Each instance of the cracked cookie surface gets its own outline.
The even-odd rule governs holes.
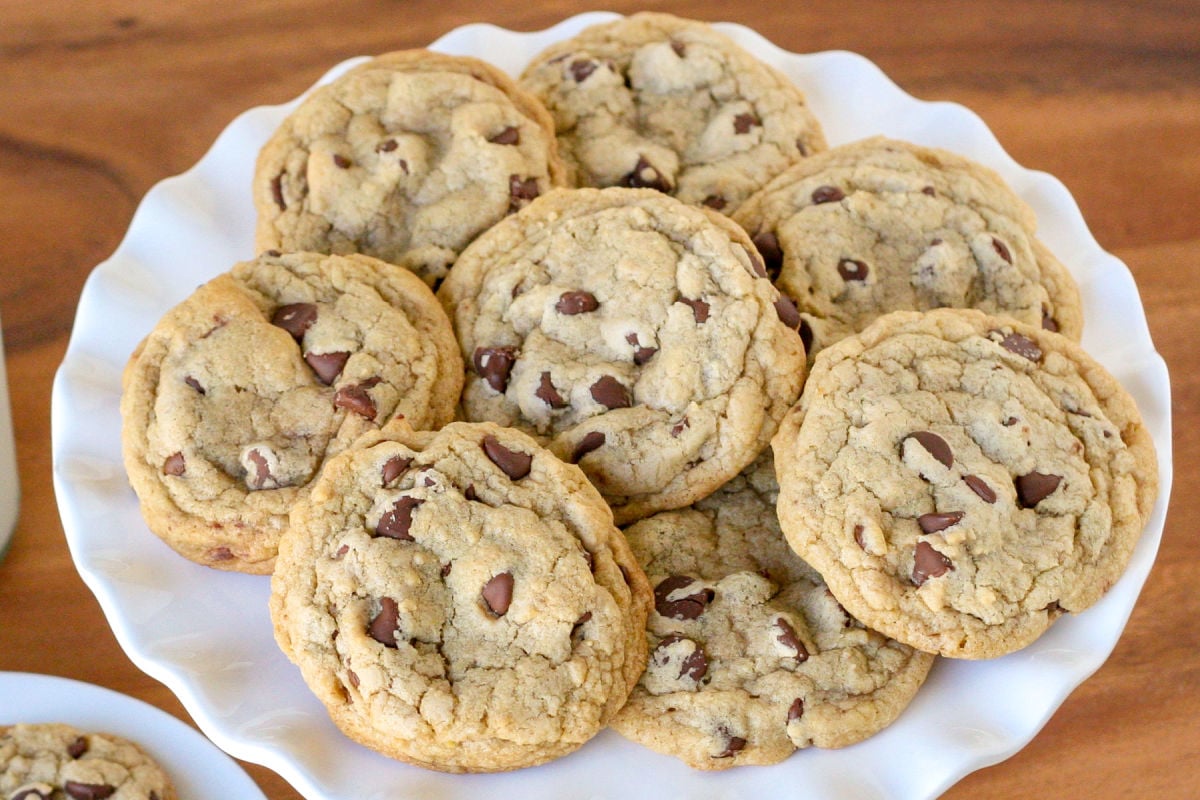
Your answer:
[[[253,181],[253,197],[258,216],[255,244],[260,252],[271,249],[367,254],[409,268],[431,285],[441,279],[468,242],[500,218],[565,180],[551,121],[545,109],[496,67],[474,58],[413,50],[384,54],[358,66],[326,85],[317,88],[288,116],[259,153]]]
[[[468,368],[461,406],[466,417],[520,428],[541,438],[556,455],[580,466],[612,506],[618,524],[698,500],[735,475],[765,447],[779,419],[797,398],[806,371],[801,337],[785,323],[796,313],[771,285],[744,231],[726,218],[648,189],[559,189],[488,231],[466,250],[438,294],[451,315]]]
[[[998,656],[1030,644],[1063,612],[1079,612],[1096,602],[1122,574],[1155,501],[1158,483],[1154,446],[1132,399],[1114,378],[1077,345],[1058,334],[969,310],[941,310],[927,313],[896,312],[819,354],[800,403],[783,421],[773,443],[780,486],[779,519],[792,547],[823,575],[847,610],[866,624],[923,650],[966,659]]]
[[[214,278],[165,315],[134,353],[125,371],[122,404],[124,462],[149,527],[182,555],[201,564],[234,571],[269,573],[286,516],[328,458],[362,434],[401,414],[416,428],[435,428],[451,420],[462,383],[462,364],[447,316],[427,286],[405,269],[361,255],[267,254]]]
[[[789,79],[707,24],[660,13],[643,12],[618,21],[593,26],[537,55],[521,76],[521,84],[541,99],[554,117],[561,151],[571,173],[571,185],[587,187],[623,186],[656,188],[691,204],[700,204],[731,214],[742,201],[788,165],[826,147],[822,130],[805,103],[804,95]]]
[[[867,629],[848,615],[829,592],[822,578],[789,549],[775,515],[777,488],[769,450],[738,477],[692,507],[656,514],[625,528],[626,537],[655,589],[656,607],[648,617],[647,636],[652,655],[645,674],[612,725],[618,732],[659,752],[670,754],[701,770],[776,763],[803,746],[840,747],[861,740],[890,724],[903,711],[924,681],[934,658]]]
[[[974,308],[1059,332],[1078,342],[1083,324],[1079,292],[1069,272],[1035,236],[1036,219],[1031,209],[991,170],[956,154],[892,139],[876,137],[832,148],[785,171],[745,203],[733,217],[752,235],[777,286],[795,301],[803,319],[810,364],[818,351],[841,338],[858,331],[883,314],[899,310],[925,311],[943,307]]]
[[[153,759],[136,743],[112,734],[82,731],[70,725],[58,723],[37,723],[0,726],[0,796],[8,800],[47,800],[51,798],[66,798],[70,800],[91,800],[96,797],[114,800],[176,800],[177,795],[171,779]]]
[[[276,639],[344,733],[393,758],[444,771],[500,771],[541,763],[576,749],[600,730],[623,703],[645,664],[644,623],[652,599],[647,581],[599,495],[577,468],[562,462],[523,433],[489,424],[454,423],[435,433],[414,433],[401,422],[370,435],[329,463],[309,499],[298,506],[280,548],[270,604]]]

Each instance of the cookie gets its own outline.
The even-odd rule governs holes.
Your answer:
[[[649,586],[604,503],[578,468],[564,463],[525,434],[488,424],[453,423],[436,433],[413,433],[402,421],[369,436],[328,464],[307,501],[298,505],[280,547],[270,603],[276,638],[340,729],[355,740],[396,759],[447,772],[489,772],[535,765],[574,751],[602,728],[626,699],[646,663],[644,624],[651,601]]]
[[[1158,484],[1154,446],[1132,399],[1102,366],[1062,335],[969,310],[944,309],[924,314],[897,311],[819,354],[800,402],[784,420],[773,442],[780,487],[778,518],[791,546],[824,577],[837,599],[863,623],[922,650],[962,658],[995,657],[1034,642],[1063,612],[1080,612],[1094,604],[1122,574],[1154,503]]]
[[[544,108],[497,68],[474,58],[413,50],[387,53],[358,66],[327,85],[317,88],[287,117],[258,154],[253,181],[253,199],[257,212],[256,245],[259,251],[272,249],[365,254],[407,267],[432,285],[442,277],[465,245],[487,227],[565,179],[550,119]]]
[[[405,269],[367,257],[267,253],[213,279],[165,315],[137,349],[125,370],[122,404],[124,462],[148,526],[178,552],[196,562],[221,569],[269,574],[279,538],[292,505],[306,492],[325,460],[362,434],[401,414],[416,428],[438,427],[453,418],[464,371],[448,318],[427,286]]]
[[[698,500],[737,474],[764,449],[779,419],[797,398],[806,371],[801,337],[783,321],[798,322],[794,309],[772,286],[745,232],[724,216],[647,189],[564,189],[545,195],[488,231],[465,251],[438,294],[450,313],[468,369],[461,405],[466,418],[517,427],[537,436],[562,459],[579,464],[612,507],[618,524]]]
[[[617,21],[592,26],[536,55],[521,76],[521,84],[542,100],[553,115],[561,152],[568,167],[572,185],[584,187],[650,187],[673,195],[683,201],[730,213],[772,177],[805,156],[826,148],[822,130],[806,104],[804,94],[783,74],[759,60],[706,23],[645,11]]]
[[[612,725],[618,732],[659,752],[675,756],[697,769],[715,769],[779,762],[801,747],[843,747],[870,736],[895,720],[925,680],[934,658],[863,627],[838,604],[819,575],[789,550],[775,515],[777,488],[769,450],[737,478],[694,506],[651,516],[624,529],[631,546],[655,588],[656,608],[648,617],[647,634],[652,654],[647,670]]]
[[[897,310],[925,311],[943,307],[973,308],[1058,332],[1078,342],[1083,324],[1079,292],[1069,272],[1035,236],[1036,219],[1032,210],[991,169],[949,152],[878,136],[831,149],[800,163],[778,176],[739,209],[734,218],[751,233],[777,286],[795,301],[803,318],[810,363],[820,349],[862,329],[880,315]]]
[[[53,723],[35,723],[0,727],[0,796],[8,800],[47,800],[51,798],[131,800],[175,800],[177,794],[170,778],[154,760],[137,744],[124,738],[105,733],[85,732],[67,724]]]

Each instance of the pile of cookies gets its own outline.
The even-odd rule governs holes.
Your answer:
[[[1083,323],[1078,291],[1067,269],[1036,239],[1034,215],[992,171],[953,154],[879,137],[830,149],[797,87],[707,25],[660,14],[641,14],[587,29],[536,56],[517,82],[480,60],[413,50],[374,58],[308,95],[261,150],[253,182],[259,255],[214,279],[165,315],[130,359],[122,402],[126,467],[150,528],[185,557],[213,568],[272,575],[271,613],[277,641],[346,735],[394,758],[444,771],[500,771],[538,764],[575,750],[605,726],[702,770],[776,762],[803,746],[840,747],[868,737],[896,719],[920,688],[936,656],[991,658],[1027,645],[1059,615],[1091,606],[1122,572],[1158,491],[1153,446],[1127,393],[1078,346]]]

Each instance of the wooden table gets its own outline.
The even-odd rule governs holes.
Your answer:
[[[872,59],[902,87],[921,98],[956,100],[979,113],[1018,162],[1056,175],[1071,189],[1100,244],[1126,262],[1136,278],[1156,343],[1173,373],[1176,488],[1158,560],[1120,643],[1106,665],[1071,696],[1035,740],[1012,759],[966,778],[946,795],[959,798],[1200,797],[1200,605],[1196,587],[1200,556],[1200,496],[1190,484],[1200,462],[1200,350],[1191,339],[1200,316],[1200,6],[1183,0],[1146,3],[977,0],[973,3],[815,0],[803,3],[726,4],[709,0],[662,7],[684,16],[742,22],[793,52],[848,48]],[[330,66],[347,57],[423,45],[455,26],[480,19],[524,30],[539,29],[581,9],[567,2],[420,2],[276,0],[269,2],[0,0],[0,295],[23,494],[21,515],[12,549],[0,567],[0,669],[62,675],[104,685],[189,719],[171,692],[135,668],[117,645],[96,602],[72,568],[51,488],[49,399],[54,372],[63,357],[82,281],[117,245],[141,196],[157,181],[191,167],[235,114],[251,106],[292,99]],[[271,771],[246,766],[272,800],[298,795]],[[611,10],[632,13],[637,5],[613,1]]]

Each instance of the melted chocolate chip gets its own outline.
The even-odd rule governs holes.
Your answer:
[[[326,385],[331,385],[341,373],[350,356],[349,352],[314,353],[310,352],[304,354],[304,360],[313,370],[320,381]]]
[[[537,179],[533,177],[524,179],[514,173],[510,178],[510,185],[509,189],[510,199],[509,212],[515,212],[539,196],[540,192]]]
[[[953,569],[951,561],[944,555],[935,549],[925,541],[919,541],[916,545],[914,553],[914,565],[911,577],[914,584],[920,586],[929,578],[938,577]]]
[[[311,303],[296,303],[282,306],[276,309],[270,323],[286,330],[295,340],[299,341],[307,330],[315,323],[318,315],[318,309],[316,305]]]
[[[252,448],[246,452],[245,459],[251,463],[247,468],[247,474],[245,480],[247,487],[252,490],[260,490],[266,488],[271,488],[278,485],[271,472],[269,460],[258,448]]]
[[[706,301],[699,299],[692,299],[684,297],[679,297],[676,302],[682,303],[688,306],[692,309],[695,322],[699,324],[706,322],[709,317],[710,311],[710,306]]]
[[[762,125],[761,121],[754,113],[739,113],[733,120],[733,125],[735,133],[740,135],[748,133],[754,127]]]
[[[782,618],[777,618],[775,624],[780,632],[776,639],[786,647],[794,651],[797,662],[803,662],[807,660],[809,654],[806,648],[798,636],[794,627],[786,620]]]
[[[723,731],[723,733],[728,736],[724,751],[713,757],[716,758],[727,758],[733,756],[744,749],[747,743],[746,739],[741,737],[730,735],[728,731]]]
[[[515,347],[480,347],[475,350],[473,357],[473,362],[476,373],[482,377],[493,390],[502,393],[506,391],[510,373],[516,358]]]
[[[604,375],[590,386],[590,394],[595,401],[609,409],[626,408],[632,406],[633,402],[629,390],[614,377],[610,375]]]
[[[1043,352],[1033,340],[1019,333],[1011,333],[1004,336],[1000,343],[1001,347],[1034,362],[1040,362],[1043,356]]]
[[[392,508],[382,514],[375,530],[375,535],[404,541],[416,541],[410,534],[413,511],[425,501],[409,496],[402,496],[394,502]]]
[[[116,787],[109,784],[92,784],[67,780],[63,786],[64,793],[73,800],[102,800],[111,796],[116,792]]]
[[[365,382],[360,384],[351,384],[338,389],[335,393],[333,400],[334,406],[360,415],[372,421],[377,412],[374,401],[366,390],[375,383]]]
[[[206,395],[206,390],[193,376],[187,375],[184,380],[185,384],[201,395]]]
[[[941,513],[931,513],[920,515],[917,519],[918,524],[924,533],[932,533],[940,531],[959,523],[964,516],[963,512],[943,512]]]
[[[504,130],[488,139],[490,143],[501,145],[518,145],[520,141],[520,132],[518,128],[514,126],[507,126]]]
[[[606,441],[606,437],[605,433],[598,431],[593,431],[588,433],[579,441],[574,450],[571,457],[571,463],[576,464],[586,455],[602,446]]]
[[[768,277],[773,281],[778,279],[782,267],[783,255],[777,236],[771,231],[763,231],[753,236],[753,242],[763,258]]]
[[[540,378],[540,384],[535,392],[535,396],[547,404],[550,408],[559,409],[566,407],[567,403],[555,388],[549,371],[542,371]]]
[[[934,433],[925,431],[911,433],[908,437],[914,439],[938,461],[948,468],[952,466],[954,462],[952,450],[942,437]]]
[[[626,342],[634,347],[633,360],[636,365],[641,366],[648,362],[653,355],[658,352],[657,348],[641,346],[637,333],[630,333],[626,335]]]
[[[993,248],[998,255],[1007,263],[1012,264],[1012,258],[1009,249],[1005,243],[996,237],[992,237],[992,242]]]
[[[579,59],[572,62],[568,67],[573,78],[577,83],[581,83],[587,79],[595,70],[598,66],[596,62],[589,60]]]
[[[964,475],[963,480],[971,490],[985,502],[991,504],[995,503],[997,496],[990,486],[982,479],[974,474]]]
[[[370,621],[368,627],[368,634],[372,639],[390,648],[397,647],[396,633],[398,625],[399,611],[397,602],[389,597],[384,597],[380,599],[380,610]]]
[[[184,476],[186,469],[186,462],[182,452],[175,452],[166,458],[162,466],[162,474],[177,477]]]
[[[643,156],[640,156],[633,170],[621,178],[619,185],[630,188],[650,188],[666,193],[670,192],[672,187],[666,177]]]
[[[581,291],[569,291],[562,294],[557,302],[555,307],[558,312],[565,315],[575,315],[594,311],[599,307],[599,303],[592,293],[580,290]]]
[[[1062,481],[1062,476],[1050,474],[1045,474],[1034,471],[1028,474],[1016,477],[1014,483],[1021,506],[1025,508],[1032,508],[1056,490]]]
[[[531,472],[532,455],[518,451],[511,450],[501,444],[494,435],[489,434],[483,438],[481,446],[488,458],[512,480],[518,480],[527,476]]]
[[[694,578],[684,575],[672,575],[658,584],[654,591],[656,612],[663,617],[679,620],[695,620],[703,613],[708,602],[712,601],[714,594],[712,589],[703,589],[675,599],[669,599],[670,595],[678,590],[698,583]]]
[[[505,572],[492,577],[485,585],[481,591],[481,595],[487,608],[494,616],[499,617],[505,615],[510,606],[513,594],[514,580],[511,572]]]
[[[815,204],[820,204],[839,201],[845,198],[844,192],[835,186],[823,185],[814,190],[811,195],[812,202]]]
[[[837,270],[840,276],[845,280],[865,281],[869,273],[869,269],[868,265],[861,261],[850,259],[843,259],[838,263]]]
[[[382,466],[382,484],[386,486],[394,481],[408,469],[412,462],[412,458],[401,456],[393,456]]]
[[[701,680],[707,672],[708,663],[705,653],[698,643],[692,642],[696,649],[681,662],[678,677],[688,677],[697,681]],[[656,662],[661,664],[666,662],[668,658],[666,651],[672,645],[681,641],[689,641],[679,634],[670,634],[659,641],[655,649]]]
[[[789,723],[801,719],[804,712],[804,703],[802,698],[796,698],[789,708],[787,715],[787,722]]]

